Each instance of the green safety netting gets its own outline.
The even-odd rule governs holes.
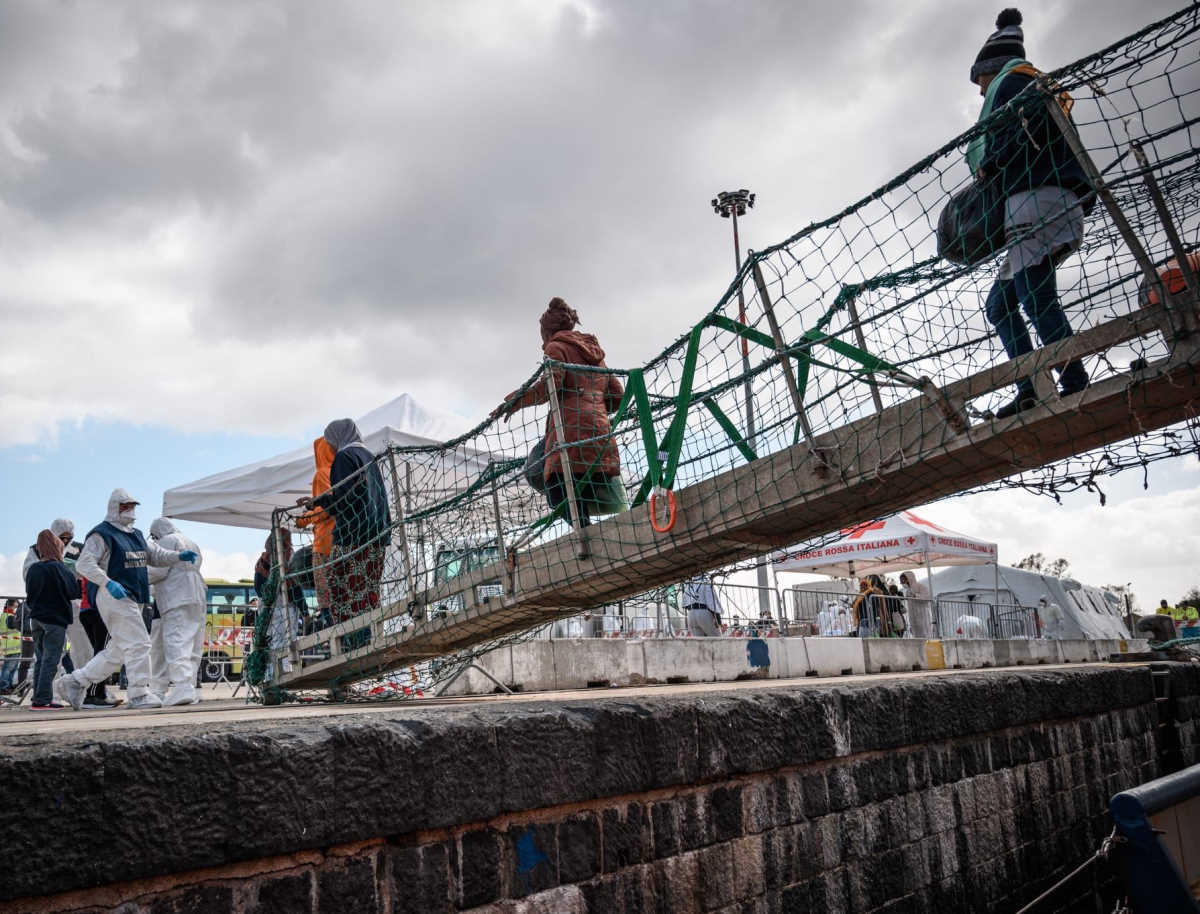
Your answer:
[[[341,695],[425,694],[480,654],[513,639],[533,637],[553,620],[614,600],[645,600],[654,587],[781,545],[770,536],[722,549],[720,532],[778,500],[821,502],[827,524],[806,529],[809,540],[872,516],[872,504],[850,498],[838,512],[837,494],[856,477],[904,465],[906,497],[948,493],[943,479],[956,473],[948,443],[936,462],[912,457],[891,427],[899,415],[915,436],[938,434],[945,444],[1013,398],[1010,381],[956,398],[947,394],[1008,357],[984,306],[1006,267],[1053,241],[1057,295],[1075,333],[1136,316],[1147,303],[1169,308],[1162,324],[1087,353],[1081,364],[1094,385],[1179,358],[1195,276],[1178,259],[1198,246],[1200,156],[1200,8],[1193,5],[1075,63],[1032,81],[1021,94],[863,199],[747,258],[718,302],[657,356],[635,369],[594,364],[586,346],[559,348],[504,403],[522,408],[487,419],[441,447],[390,448],[332,495],[325,514],[343,530],[330,549],[301,521],[305,508],[276,512],[276,532],[288,531],[282,574],[295,588],[260,614],[247,676],[273,700],[319,690]],[[1163,422],[1099,447],[1067,420],[1070,404],[1042,385],[1036,399],[1062,408],[1061,437],[1077,436],[1048,457],[1013,435],[989,447],[1013,447],[1006,470],[952,490],[1015,487],[1053,495],[1080,488],[1101,491],[1105,476],[1198,449],[1197,420]],[[947,260],[937,229],[949,203],[991,193],[1001,200],[982,203],[970,250]],[[645,528],[669,528],[675,494],[706,483],[706,502],[686,519],[691,541],[660,558]],[[1035,197],[1032,210],[1004,221],[1005,198],[1037,186],[1059,192]],[[998,171],[978,182],[964,159],[980,142]],[[1077,174],[1094,167],[1109,198],[1078,188]],[[1029,435],[1045,442],[1057,437],[1042,413]],[[1130,382],[1126,397],[1132,413],[1143,407],[1141,386]],[[1063,364],[1048,358],[1028,371],[1031,379]],[[896,501],[882,486],[878,514]],[[760,463],[773,474],[733,472]],[[1082,220],[1082,240],[1070,237],[1072,220]],[[1087,155],[1069,152],[1075,139]]]

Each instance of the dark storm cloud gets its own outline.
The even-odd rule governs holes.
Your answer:
[[[333,312],[339,316],[416,315],[436,302],[442,315],[483,318],[550,296],[546,284],[568,282],[594,296],[607,284],[616,295],[663,243],[704,212],[712,146],[740,143],[737,112],[750,100],[792,90],[799,72],[843,56],[855,33],[808,19],[793,7],[747,15],[727,5],[692,7],[630,4],[603,6],[591,34],[569,10],[548,33],[531,35],[524,46],[497,54],[452,37],[442,60],[424,61],[412,87],[397,79],[385,97],[367,88],[365,118],[375,129],[346,136],[339,152],[344,160],[316,173],[293,220],[284,225],[286,199],[266,209],[225,261],[217,300],[233,309],[275,300],[290,319],[307,322]],[[397,60],[401,73],[416,70]]]
[[[751,186],[761,197],[746,242],[763,246],[845,205],[969,124],[976,106],[966,73],[994,18],[994,4],[851,1],[827,4],[698,2],[336,4],[313,2],[4,4],[0,10],[0,73],[13,77],[1,91],[0,201],[59,244],[124,238],[131,248],[175,220],[190,220],[196,294],[190,303],[196,339],[210,342],[241,334],[277,342],[336,333],[359,341],[360,356],[330,370],[362,370],[400,386],[427,375],[479,396],[523,375],[537,358],[535,315],[552,294],[568,297],[605,341],[615,365],[653,354],[721,295],[731,270],[727,231],[706,208],[707,197],[726,186]],[[1061,64],[1166,11],[1169,5],[1104,3],[1051,3],[1026,12],[1027,47],[1046,66]]]

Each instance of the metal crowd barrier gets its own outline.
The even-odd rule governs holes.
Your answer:
[[[758,609],[761,589],[750,585],[715,584],[722,607],[719,637],[819,636],[832,637],[914,637],[923,628],[931,638],[1035,639],[1043,634],[1036,609],[1015,604],[999,604],[988,601],[930,600],[913,597],[874,594],[861,606],[856,623],[854,606],[859,594],[797,589],[768,591],[773,612],[764,618]],[[544,626],[539,636],[550,639],[611,638],[689,638],[687,615],[680,607],[677,596],[673,601],[622,603]]]
[[[941,638],[1020,639],[1036,639],[1041,633],[1036,609],[1015,604],[1001,604],[983,600],[967,601],[938,599],[935,606],[935,623]]]

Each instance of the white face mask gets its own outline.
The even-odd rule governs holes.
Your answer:
[[[132,509],[126,512],[122,512],[118,514],[118,519],[121,524],[132,525],[136,519],[135,510]]]

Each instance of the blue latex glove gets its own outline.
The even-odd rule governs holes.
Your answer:
[[[117,582],[111,580],[106,583],[106,589],[113,598],[119,600],[124,599],[127,595],[125,589]]]
[[[195,563],[198,557],[196,552],[190,550],[186,550],[179,553],[179,557],[182,562]]]

